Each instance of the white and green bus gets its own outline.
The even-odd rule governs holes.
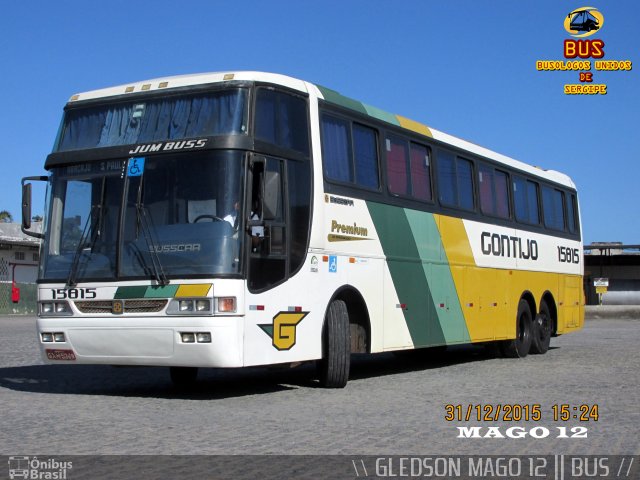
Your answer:
[[[342,388],[349,378],[350,355],[474,343],[498,344],[504,356],[517,357],[548,351],[550,338],[583,326],[583,257],[576,187],[566,175],[533,167],[415,122],[342,96],[333,90],[285,76],[258,72],[227,72],[163,78],[73,95],[67,104],[53,151],[45,161],[48,176],[23,178],[23,230],[30,232],[31,180],[45,180],[48,191],[38,282],[38,337],[45,361],[52,363],[167,366],[175,383],[194,381],[199,367],[241,367],[317,361],[321,385]]]

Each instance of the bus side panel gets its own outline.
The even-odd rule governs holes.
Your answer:
[[[471,247],[468,233],[462,220],[457,218],[437,215],[440,232],[446,255],[451,268],[465,322],[468,329],[471,342],[491,340],[502,337],[505,333],[500,327],[505,317],[504,287],[509,283],[503,277],[507,270],[498,270],[494,268],[482,267],[477,266]],[[506,259],[503,266],[515,267],[515,263]]]
[[[583,297],[582,293],[583,283],[582,278],[577,276],[566,276],[560,281],[562,303],[559,308],[559,316],[557,328],[557,333],[560,334],[579,329],[584,325],[584,318]]]
[[[369,202],[368,207],[387,261],[388,275],[392,282],[392,289],[385,287],[385,332],[384,349],[389,350],[401,348],[422,347],[464,342],[469,342],[468,333],[461,310],[450,267],[443,258],[442,245],[435,219],[433,214]],[[395,334],[398,322],[406,322],[411,338],[411,343],[407,344],[406,340]]]
[[[321,357],[321,334],[323,320],[330,294],[328,284],[338,280],[329,277],[327,270],[328,263],[322,261],[322,255],[313,255],[309,254],[300,272],[289,280],[273,288],[261,293],[247,293],[245,306],[244,351],[244,366],[277,364],[317,359]]]

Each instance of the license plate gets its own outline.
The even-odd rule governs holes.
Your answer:
[[[46,354],[48,359],[50,360],[69,361],[73,361],[77,359],[73,351],[69,349],[46,349]]]

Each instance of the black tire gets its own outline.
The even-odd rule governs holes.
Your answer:
[[[345,302],[341,300],[334,300],[329,306],[325,320],[325,324],[323,334],[323,358],[318,362],[320,383],[323,387],[330,388],[342,388],[346,386],[349,377],[351,348],[350,329],[348,312]]]
[[[190,386],[195,384],[197,378],[198,372],[198,367],[170,367],[169,371],[171,379],[174,385],[181,387]]]
[[[532,327],[533,325],[531,311],[528,302],[522,298],[519,303],[516,319],[516,338],[511,340],[504,341],[502,344],[502,351],[504,356],[510,358],[522,358],[526,357],[530,349],[532,341]]]
[[[540,306],[540,310],[533,323],[531,353],[536,354],[543,354],[547,352],[549,348],[552,328],[552,319],[547,304],[543,302]]]

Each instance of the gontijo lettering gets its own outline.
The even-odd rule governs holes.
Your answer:
[[[490,255],[504,257],[517,258],[527,260],[538,260],[538,245],[535,240],[523,239],[519,237],[487,232],[482,232],[481,237],[481,247],[483,255]]]

